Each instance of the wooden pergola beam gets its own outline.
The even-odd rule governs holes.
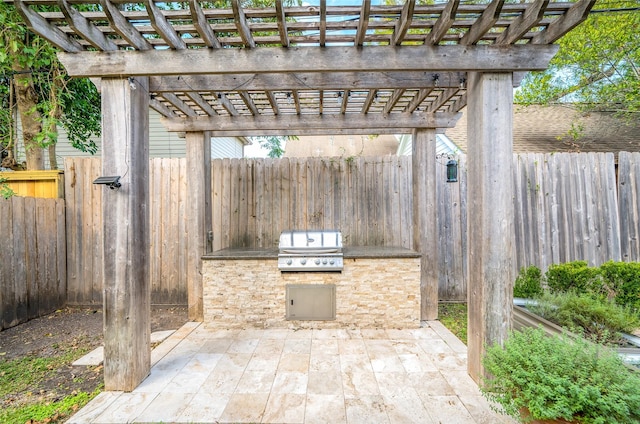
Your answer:
[[[510,72],[515,71],[544,70],[558,49],[557,45],[518,45],[504,46],[482,45],[468,46],[456,45],[434,46],[371,46],[360,50],[338,46],[322,49],[300,48],[220,49],[213,50],[205,49],[131,51],[58,53],[59,58],[72,77],[116,77],[142,75],[196,75],[204,73],[219,74],[287,73],[304,72],[354,72],[447,71],[456,72],[477,71]]]
[[[239,129],[228,131],[209,131],[213,137],[244,137],[263,136],[267,135],[272,136],[298,136],[303,135],[307,136],[355,135],[383,135],[410,134],[414,131],[410,128],[381,128],[347,129],[320,128],[306,129],[289,129],[267,130],[245,130],[238,128]]]
[[[152,92],[174,91],[179,92],[192,91],[208,91],[213,88],[222,91],[242,90],[255,91],[265,90],[276,91],[307,90],[311,87],[315,89],[330,89],[343,88],[352,90],[365,89],[380,89],[387,88],[410,89],[418,87],[425,88],[434,88],[433,72],[423,71],[393,71],[381,73],[361,71],[357,72],[316,73],[312,72],[284,74],[267,73],[257,74],[227,75],[204,75],[158,76],[150,78],[150,88]],[[466,79],[466,72],[439,72],[438,87],[443,88],[458,87],[461,79]]]
[[[379,128],[452,128],[459,118],[459,114],[443,113],[417,114],[398,113],[388,114],[354,114],[296,115],[283,115],[273,116],[195,117],[179,118],[175,119],[161,118],[161,121],[168,131],[251,131],[255,130],[269,132],[283,129],[290,130],[305,131],[311,129],[342,129]]]

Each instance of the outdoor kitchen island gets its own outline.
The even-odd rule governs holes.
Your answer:
[[[278,249],[223,249],[204,256],[202,265],[203,285],[204,323],[211,328],[244,328],[249,327],[272,328],[417,328],[420,324],[420,254],[406,248],[377,246],[373,247],[351,246],[343,248],[343,269],[339,271],[282,272],[278,267]],[[319,311],[328,306],[323,304],[332,302],[334,316],[322,318],[309,317],[308,313],[303,319],[296,319],[292,311],[298,304],[319,303]]]

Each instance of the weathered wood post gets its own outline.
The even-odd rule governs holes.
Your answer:
[[[149,166],[148,143],[149,133],[148,110],[148,77],[124,79],[102,79],[101,87],[102,101],[102,176],[120,176],[121,187],[115,190],[103,189],[104,256],[103,262],[104,312],[104,369],[105,391],[132,391],[150,372],[150,297],[149,264]]]
[[[436,177],[436,129],[418,129],[413,131],[412,156],[413,205],[413,238],[414,250],[421,253],[421,320],[433,320],[438,318],[438,265],[437,238]]]
[[[467,167],[468,193],[467,197],[469,269],[468,286],[468,372],[477,382],[483,373],[481,361],[486,345],[503,342],[507,336],[511,326],[514,272],[512,263],[514,252],[514,215],[512,171],[512,139],[513,89],[511,73],[470,73],[468,81],[468,144]]]
[[[187,218],[188,238],[187,247],[188,251],[187,268],[188,310],[188,318],[193,321],[203,321],[203,302],[202,255],[205,253],[208,233],[211,228],[211,147],[210,132],[186,132],[187,195],[188,214]]]

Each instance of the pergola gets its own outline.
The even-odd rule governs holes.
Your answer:
[[[32,30],[60,48],[59,58],[71,76],[93,78],[102,91],[102,175],[121,175],[121,189],[104,193],[104,239],[105,389],[132,391],[150,370],[150,305],[148,243],[148,107],[158,110],[168,131],[186,132],[189,194],[189,255],[188,280],[190,320],[202,320],[202,291],[201,260],[210,223],[209,137],[218,136],[412,133],[413,139],[414,248],[422,254],[421,319],[437,319],[438,284],[435,205],[435,132],[455,125],[461,108],[468,108],[469,312],[468,372],[476,381],[482,373],[481,358],[485,345],[504,341],[510,327],[512,306],[513,194],[511,183],[512,131],[512,91],[525,71],[545,69],[558,48],[552,43],[585,19],[596,0],[568,3],[539,0],[511,3],[500,0],[467,5],[455,0],[420,6],[411,0],[399,6],[374,6],[367,0],[359,6],[329,6],[322,0],[315,6],[287,7],[279,0],[270,8],[243,8],[239,0],[232,0],[230,9],[218,9],[197,0],[178,3],[118,0],[5,0],[13,3]]]

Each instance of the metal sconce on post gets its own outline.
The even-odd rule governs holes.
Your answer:
[[[458,181],[457,177],[458,165],[457,161],[450,159],[447,163],[446,165],[447,169],[447,182],[449,183]]]

